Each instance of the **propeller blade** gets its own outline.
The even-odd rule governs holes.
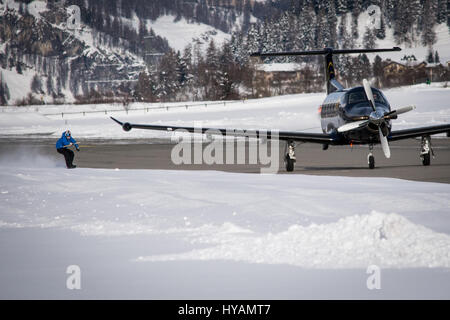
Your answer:
[[[395,111],[397,115],[400,114],[408,112],[413,110],[417,107],[414,105],[410,105],[412,106],[408,106],[400,108],[396,110]]]
[[[413,105],[409,106],[408,106],[400,108],[396,110],[394,110],[384,115],[386,116],[383,117],[388,118],[397,118],[397,115],[402,114],[413,110],[417,107]]]
[[[369,122],[366,120],[362,120],[360,121],[356,121],[345,124],[338,128],[337,132],[344,132],[353,130],[359,128],[364,127]]]
[[[375,105],[375,101],[373,95],[369,82],[365,79],[363,79],[363,84],[366,95],[369,100],[370,103],[373,110],[374,111],[376,111]]]
[[[381,128],[379,128],[379,136],[381,144],[384,154],[386,158],[390,158],[391,155],[389,145],[387,139],[383,134]]]

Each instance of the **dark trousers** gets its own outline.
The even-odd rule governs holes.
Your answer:
[[[72,164],[74,157],[74,153],[72,150],[65,148],[60,148],[56,150],[58,151],[57,152],[63,155],[64,155],[65,160],[67,168],[73,167],[71,166],[74,164]]]

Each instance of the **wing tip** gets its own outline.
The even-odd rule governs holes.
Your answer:
[[[111,116],[109,117],[115,122],[122,126],[123,124],[123,123]]]

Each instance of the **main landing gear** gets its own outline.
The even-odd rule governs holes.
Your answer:
[[[429,166],[431,162],[431,157],[435,158],[434,157],[434,153],[431,144],[431,140],[430,136],[422,136],[421,143],[421,148],[420,157],[422,160],[422,164],[425,166]]]
[[[369,153],[367,158],[368,162],[369,169],[374,169],[375,167],[375,159],[373,155],[373,144],[369,144]]]
[[[296,162],[295,151],[295,142],[293,141],[289,141],[286,143],[285,154],[285,158],[284,158],[286,169],[288,172],[292,172],[294,169],[294,163]]]

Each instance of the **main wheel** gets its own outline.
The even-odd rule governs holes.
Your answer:
[[[293,160],[288,157],[287,156],[285,162],[286,166],[286,170],[289,172],[292,172],[294,169],[294,160]]]
[[[431,161],[430,152],[423,154],[422,157],[422,162],[424,166],[429,166]]]
[[[375,167],[375,160],[373,155],[370,155],[368,159],[369,167],[370,169],[374,169]]]

